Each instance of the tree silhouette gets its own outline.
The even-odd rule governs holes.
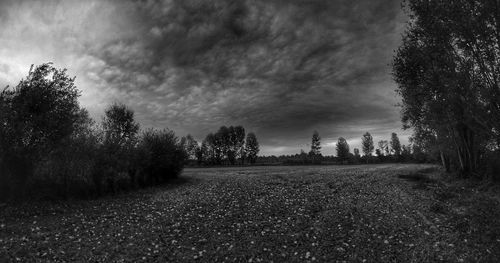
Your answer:
[[[396,158],[399,158],[401,154],[401,144],[398,137],[396,133],[392,133],[391,135],[391,139],[390,143],[391,149]]]
[[[369,132],[367,132],[363,135],[362,140],[362,149],[366,159],[367,164],[369,162],[369,158],[371,157],[374,150],[374,147],[373,138]]]
[[[246,156],[252,165],[253,164],[257,161],[256,160],[257,156],[260,150],[259,149],[259,144],[255,135],[253,132],[249,132],[246,138],[245,148]]]
[[[426,152],[438,152],[444,165],[452,158],[461,175],[471,175],[477,171],[481,159],[485,160],[487,155],[500,148],[500,109],[498,101],[500,97],[498,68],[500,68],[500,48],[498,37],[500,33],[498,10],[498,0],[421,1],[411,0],[406,4],[411,19],[405,32],[402,44],[397,51],[393,63],[393,76],[398,85],[398,92],[402,98],[402,120],[405,127],[412,127],[415,132],[414,136],[416,140],[424,140],[419,144],[427,147]]]
[[[385,155],[389,155],[390,153],[389,148],[389,144],[387,140],[380,140],[378,143],[378,148],[381,156],[385,154]]]
[[[314,131],[312,136],[311,145],[311,149],[309,153],[309,154],[312,158],[313,163],[320,163],[321,154],[320,149],[321,151],[321,139],[318,132],[316,131]]]
[[[186,136],[185,149],[187,156],[188,159],[196,159],[196,151],[199,147],[198,142],[189,134]]]
[[[105,115],[103,118],[102,125],[104,130],[105,138],[105,142],[110,144],[122,146],[130,142],[135,139],[137,134],[139,130],[139,125],[134,119],[134,112],[125,105],[123,104],[118,104],[114,103],[105,110]]]
[[[61,70],[53,67],[50,62],[36,67],[32,66],[27,77],[21,81],[14,89],[4,89],[0,94],[0,138],[0,161],[3,168],[0,176],[5,178],[10,175],[17,183],[17,187],[23,188],[26,179],[32,176],[37,163],[44,157],[58,147],[59,143],[72,134],[75,129],[82,112],[77,101],[80,93],[74,84],[75,79],[68,76],[65,69]]]
[[[336,147],[337,156],[341,163],[344,163],[348,161],[349,157],[349,146],[346,140],[342,137],[340,137],[337,142]]]

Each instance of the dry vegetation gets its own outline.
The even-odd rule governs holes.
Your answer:
[[[468,181],[450,181],[440,177],[437,167],[426,165],[385,165],[346,166],[218,168],[186,169],[180,181],[166,187],[158,187],[96,200],[71,201],[58,203],[41,202],[29,205],[6,205],[0,208],[0,261],[116,261],[136,262],[140,261],[261,262],[351,261],[356,262],[420,262],[441,260],[455,262],[493,262],[500,259],[500,205],[498,195],[481,188],[481,184]]]

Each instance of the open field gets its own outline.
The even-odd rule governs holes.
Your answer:
[[[19,206],[7,205],[0,208],[0,261],[69,261],[128,262],[151,261],[165,262],[188,261],[211,262],[304,262],[308,261],[329,262],[341,261],[358,262],[425,262],[442,260],[449,262],[495,262],[500,260],[500,203],[497,195],[489,191],[476,191],[482,186],[468,181],[451,182],[440,177],[436,167],[428,165],[410,165],[387,164],[381,165],[344,166],[266,167],[186,169],[180,181],[175,184],[97,199],[54,203],[44,202]]]

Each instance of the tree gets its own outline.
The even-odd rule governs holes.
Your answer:
[[[361,159],[360,152],[358,148],[354,148],[353,150],[354,154],[354,157],[355,163],[359,163],[359,162]]]
[[[134,112],[125,105],[116,103],[109,106],[105,111],[105,116],[103,117],[102,124],[105,136],[105,142],[114,145],[119,146],[123,146],[135,140],[137,134],[139,130],[139,124],[135,122],[134,117]]]
[[[391,149],[397,160],[398,158],[398,161],[401,155],[401,144],[398,137],[396,133],[392,133],[391,135],[391,139],[390,143]]]
[[[117,187],[117,183],[121,180],[120,176],[128,174],[130,182],[134,182],[135,180],[133,169],[134,161],[136,158],[134,148],[137,142],[137,136],[139,129],[139,125],[134,119],[134,112],[125,105],[115,103],[105,108],[105,114],[102,120],[102,125],[104,136],[104,140],[98,153],[98,159],[93,176],[94,183],[100,194],[102,191],[103,183],[106,183],[106,188],[115,191]]]
[[[316,131],[314,131],[312,136],[311,147],[311,148],[310,152],[312,156],[318,156],[322,153],[320,152],[321,148],[321,139],[318,132]]]
[[[369,160],[369,159],[372,155],[374,148],[373,138],[372,137],[370,133],[367,132],[363,135],[362,140],[362,149],[366,159],[367,164]]]
[[[375,153],[379,161],[383,161],[383,155],[380,149],[377,148],[375,151]]]
[[[199,149],[198,143],[189,133],[186,137],[185,147],[186,155],[188,159],[196,159],[196,151],[198,147]]]
[[[231,165],[235,164],[238,157],[242,160],[242,153],[245,137],[245,131],[243,127],[241,126],[235,126],[237,127],[230,126],[228,129],[228,136],[224,139],[228,140],[225,142],[226,148],[226,154],[229,161]]]
[[[23,187],[27,179],[33,176],[35,168],[42,158],[57,148],[60,142],[71,135],[81,114],[81,110],[77,100],[81,94],[74,84],[75,79],[68,76],[65,69],[61,70],[53,67],[50,62],[36,67],[32,66],[26,79],[21,80],[14,89],[5,88],[0,94],[0,107],[1,111],[0,118],[0,154],[2,181],[8,181],[9,175],[16,182],[18,189]]]
[[[236,155],[236,157],[240,159],[242,165],[244,163],[245,155],[245,151],[244,147],[245,141],[245,129],[241,126],[235,126],[232,134],[234,151],[235,151]]]
[[[482,0],[432,1],[408,0],[407,4],[410,20],[401,45],[397,51],[393,63],[393,76],[398,85],[398,92],[402,97],[402,120],[405,126],[416,130],[415,139],[435,140],[436,144],[421,143],[429,146],[428,152],[438,151],[444,165],[452,158],[461,175],[475,174],[483,156],[500,149],[500,90],[498,86],[500,78],[498,71],[500,64],[500,36],[498,0]]]
[[[215,136],[217,143],[216,143],[220,148],[222,154],[221,158],[224,159],[224,158],[229,160],[228,154],[229,155],[234,153],[231,152],[230,129],[225,126],[221,126],[215,135]]]
[[[387,140],[380,140],[378,143],[378,147],[380,154],[380,156],[384,155],[385,152],[385,155],[389,155],[390,154],[389,149],[389,144]],[[379,155],[378,153],[377,155]]]
[[[205,140],[200,147],[199,145],[195,150],[195,154],[198,165],[202,165],[204,160],[204,158],[206,158],[207,151],[206,146]]]
[[[47,155],[41,165],[44,168],[39,170],[37,174],[44,178],[45,182],[51,181],[60,186],[50,191],[61,194],[66,198],[72,193],[74,195],[88,193],[88,180],[91,176],[93,166],[95,162],[96,153],[99,149],[100,135],[95,128],[95,122],[89,116],[87,110],[81,108],[79,116],[75,123],[75,127],[73,133],[59,142],[58,146],[49,153]],[[75,190],[80,190],[76,194]]]
[[[354,150],[354,156],[356,157],[360,157],[360,152],[358,148],[354,148],[353,152]]]
[[[245,149],[246,156],[250,163],[253,164],[256,162],[256,159],[259,152],[259,144],[255,135],[253,132],[248,133],[248,134],[246,138]]]
[[[212,164],[221,164],[222,156],[222,150],[220,144],[220,140],[218,140],[215,134],[211,133],[209,133],[205,138],[201,146],[205,145],[206,151],[206,161],[207,161]]]
[[[403,162],[410,161],[412,155],[410,146],[402,145],[401,149],[401,158]]]
[[[340,161],[342,163],[344,163],[348,161],[349,157],[349,146],[346,140],[342,137],[340,137],[336,145],[337,157]]]

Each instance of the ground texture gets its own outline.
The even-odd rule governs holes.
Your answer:
[[[343,262],[479,262],[498,262],[500,258],[500,202],[496,194],[481,188],[481,184],[468,181],[451,181],[441,177],[437,168],[429,165],[364,165],[355,166],[263,167],[186,169],[180,181],[175,184],[97,199],[59,202],[39,202],[21,205],[8,204],[0,207],[0,261],[54,261],[131,262],[149,261],[168,262],[190,261],[209,262]]]

